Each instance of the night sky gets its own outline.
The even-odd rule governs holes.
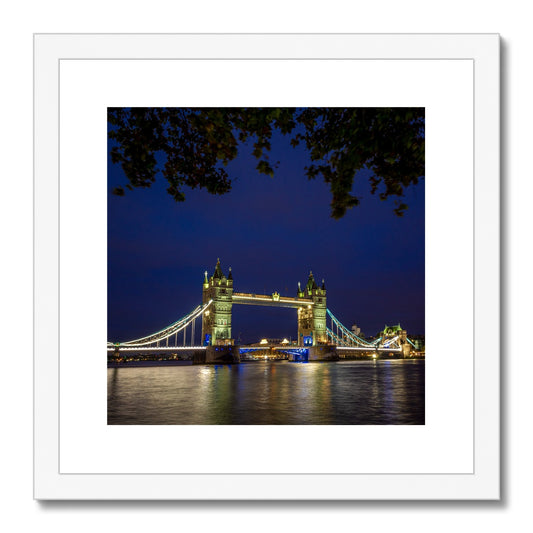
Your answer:
[[[309,161],[304,147],[291,148],[288,138],[276,133],[272,141],[271,161],[281,161],[273,179],[257,172],[250,148],[244,148],[227,169],[234,181],[230,193],[216,197],[203,190],[184,189],[187,201],[177,204],[166,191],[167,182],[161,177],[151,188],[127,191],[124,197],[112,195],[112,188],[128,183],[120,167],[108,161],[108,340],[113,342],[130,340],[159,330],[180,318],[201,303],[204,271],[212,275],[218,257],[225,275],[232,266],[235,292],[270,294],[275,291],[286,296],[295,296],[298,282],[305,285],[311,269],[318,284],[325,278],[329,310],[349,329],[355,322],[366,335],[374,335],[385,326],[399,323],[411,334],[424,334],[424,180],[407,190],[405,201],[409,207],[403,217],[395,216],[393,198],[383,201],[371,194],[367,174],[360,172],[354,181],[353,192],[362,198],[361,205],[350,210],[339,221],[329,217],[331,196],[328,186],[320,179],[309,181],[303,170]],[[256,342],[261,338],[295,338],[297,334],[296,310],[233,305],[232,336],[244,343]],[[199,320],[196,329],[196,339],[200,342]]]

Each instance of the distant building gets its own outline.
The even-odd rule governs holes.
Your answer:
[[[355,335],[360,336],[361,331],[360,327],[359,327],[355,324],[354,323],[351,327],[351,330]]]

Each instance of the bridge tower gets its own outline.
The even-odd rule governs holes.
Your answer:
[[[298,310],[298,333],[299,345],[304,345],[315,346],[327,344],[326,316],[327,308],[325,281],[322,279],[322,286],[318,288],[312,272],[311,271],[304,291],[298,283],[297,298],[311,298],[313,303]]]
[[[202,344],[208,346],[233,345],[233,340],[231,336],[232,299],[233,295],[233,280],[231,266],[227,278],[223,273],[220,265],[220,261],[218,258],[214,273],[209,279],[206,270],[203,285],[203,303],[205,304],[212,300],[213,302],[208,310],[203,314],[202,321]]]

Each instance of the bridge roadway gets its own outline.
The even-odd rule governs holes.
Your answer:
[[[148,346],[119,346],[119,352],[165,352],[188,351],[206,350],[208,346],[162,346],[158,347]],[[402,352],[401,348],[391,348],[379,347],[375,348],[361,347],[354,347],[342,346],[336,345],[336,351],[379,352]],[[283,351],[307,349],[307,346],[272,346],[266,345],[264,346],[239,346],[240,349],[248,351],[273,350]],[[113,352],[116,350],[117,346],[108,346],[106,351]]]
[[[143,351],[154,352],[168,352],[183,351],[200,350],[204,350],[208,347],[204,346],[162,346],[158,347],[148,346],[119,346],[119,352],[139,352]],[[117,347],[115,346],[108,347],[107,348],[107,352],[114,352]]]

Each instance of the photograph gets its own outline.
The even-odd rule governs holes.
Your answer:
[[[425,107],[107,107],[107,425],[425,425],[425,297],[425,123]]]
[[[35,499],[48,500],[290,501],[497,500],[501,495],[499,323],[499,35],[214,34],[42,35],[35,36],[35,291],[34,295]]]

